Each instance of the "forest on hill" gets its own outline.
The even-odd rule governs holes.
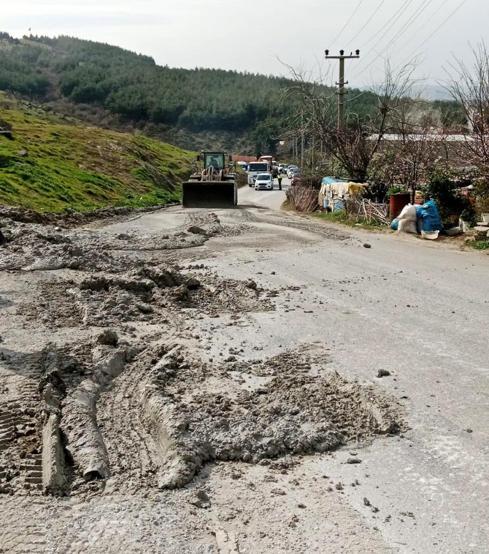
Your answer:
[[[117,127],[127,130],[138,128],[146,133],[194,150],[203,147],[223,147],[237,149],[252,154],[259,150],[270,150],[281,133],[297,124],[297,115],[300,111],[300,99],[289,93],[295,82],[286,78],[223,70],[198,68],[191,70],[158,66],[152,58],[109,45],[63,36],[56,38],[28,36],[18,40],[5,33],[0,33],[0,90],[20,95],[49,106],[54,110],[109,127]],[[368,117],[375,109],[377,97],[373,92],[351,89],[346,110],[360,119]],[[320,87],[327,93],[334,93],[330,88]]]
[[[163,128],[178,128],[193,132],[218,132],[246,135],[253,141],[254,135],[265,135],[271,138],[282,129],[298,110],[297,101],[286,94],[293,81],[283,78],[215,69],[180,69],[158,66],[152,58],[109,45],[62,36],[57,38],[39,37],[28,37],[19,40],[1,32],[0,37],[0,90],[16,93],[43,102],[67,101],[74,105],[89,105],[98,107],[126,122],[149,124]],[[351,103],[348,107],[357,113],[367,114],[375,98],[375,94],[365,93]]]

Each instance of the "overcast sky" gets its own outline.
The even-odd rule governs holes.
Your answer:
[[[361,49],[361,59],[348,62],[347,77],[352,85],[369,85],[381,80],[386,56],[395,65],[420,55],[417,77],[433,82],[445,77],[444,70],[454,53],[459,57],[470,59],[470,47],[488,36],[489,0],[192,0],[1,0],[0,29],[18,37],[29,32],[52,36],[63,34],[110,43],[152,56],[158,64],[182,67],[216,67],[272,74],[286,74],[287,70],[280,60],[295,67],[314,72],[332,70],[337,71],[336,65],[323,59],[324,48],[349,50]]]

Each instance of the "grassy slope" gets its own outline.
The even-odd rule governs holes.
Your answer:
[[[188,176],[194,155],[178,148],[143,136],[109,131],[50,115],[38,108],[18,102],[0,92],[0,118],[12,125],[14,138],[13,142],[0,135],[0,203],[26,207],[39,211],[61,211],[67,208],[83,211],[110,205],[119,206],[144,206],[169,202],[180,198],[180,183]],[[28,151],[26,156],[21,155],[22,150]]]

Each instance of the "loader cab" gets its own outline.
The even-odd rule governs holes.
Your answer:
[[[225,154],[217,152],[203,152],[202,155],[204,167],[206,169],[212,166],[216,170],[221,170],[225,168],[226,164],[226,158]]]
[[[234,208],[237,204],[237,187],[235,174],[229,170],[228,163],[232,161],[232,157],[220,152],[204,151],[197,157],[197,161],[203,165],[203,170],[198,171],[190,176],[189,180],[182,184],[182,205],[186,208]]]

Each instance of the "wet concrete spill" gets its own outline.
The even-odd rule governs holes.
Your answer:
[[[126,234],[112,235],[97,230],[69,229],[46,223],[4,220],[1,229],[7,243],[1,248],[0,270],[32,281],[31,291],[4,315],[45,332],[45,346],[29,354],[0,343],[0,493],[78,495],[183,487],[209,463],[216,461],[236,461],[266,465],[279,458],[285,464],[294,464],[294,455],[330,451],[349,443],[361,444],[378,435],[398,433],[403,424],[398,404],[375,389],[348,381],[326,365],[325,353],[311,347],[256,361],[237,360],[234,355],[219,363],[203,359],[193,320],[229,314],[234,325],[245,313],[274,310],[275,291],[263,290],[253,281],[225,280],[204,266],[186,263],[171,256],[172,251],[199,247],[213,237],[227,234],[215,213],[195,217],[171,233],[147,235]],[[51,343],[51,332],[69,331],[70,340]]]

